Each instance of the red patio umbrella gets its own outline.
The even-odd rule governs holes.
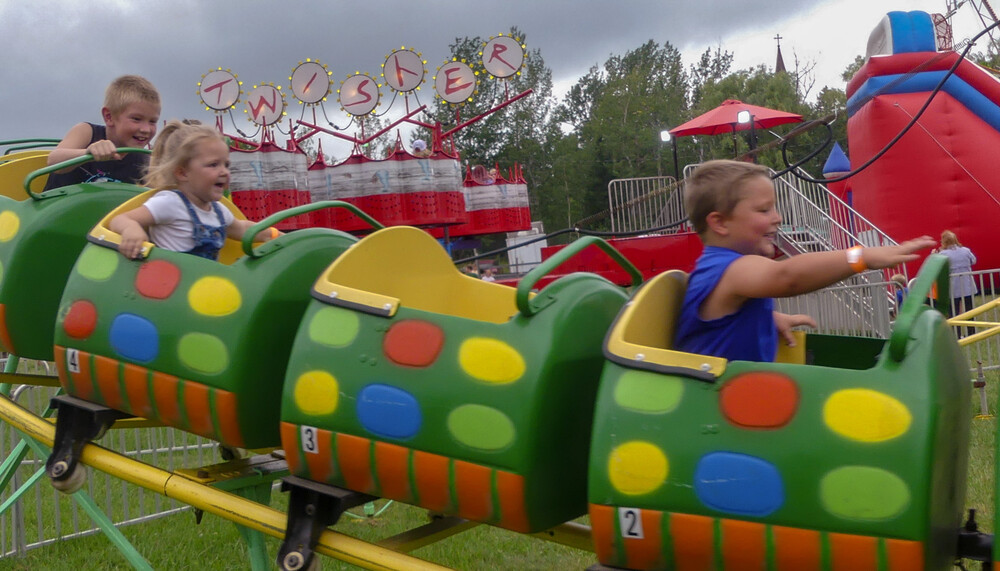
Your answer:
[[[717,107],[675,128],[668,130],[673,137],[697,135],[735,134],[736,130],[750,130],[750,123],[740,124],[737,119],[738,113],[745,110],[750,112],[755,128],[765,129],[778,125],[803,121],[801,115],[786,112],[749,104],[733,99],[729,99],[724,101]]]

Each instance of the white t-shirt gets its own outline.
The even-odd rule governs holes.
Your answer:
[[[186,252],[192,250],[195,246],[193,238],[193,225],[187,208],[180,196],[176,192],[165,190],[156,194],[146,201],[144,205],[151,213],[155,223],[149,230],[150,241],[158,246],[167,250]],[[208,205],[208,210],[203,210],[192,204],[193,209],[202,223],[209,226],[219,226],[219,220],[212,206]],[[219,207],[223,215],[224,226],[228,228],[234,221],[234,216],[228,208],[220,204]]]

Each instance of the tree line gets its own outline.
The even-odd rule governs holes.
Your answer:
[[[763,65],[748,69],[733,70],[733,53],[719,47],[707,49],[694,63],[686,66],[678,49],[666,41],[661,43],[651,40],[621,55],[612,55],[601,65],[595,65],[558,100],[553,93],[552,73],[538,49],[529,50],[523,72],[507,86],[500,80],[481,79],[478,94],[460,110],[463,117],[471,117],[490,109],[505,97],[532,88],[533,94],[455,134],[455,146],[468,164],[522,164],[528,186],[533,218],[543,220],[547,231],[559,230],[607,208],[607,187],[611,179],[674,175],[672,148],[660,141],[660,132],[683,123],[729,99],[800,114],[807,119],[823,117],[847,106],[844,90],[823,86],[813,103],[806,102],[812,81],[811,66],[798,62],[786,72],[776,72]],[[683,137],[676,139],[679,167],[711,158],[732,157],[750,150],[746,131],[735,136]],[[788,143],[790,159],[802,157],[828,137],[826,129],[812,129]],[[453,56],[475,62],[486,40],[479,37],[458,38],[451,46]],[[429,111],[433,119],[447,126],[455,123],[455,109],[440,104]],[[777,169],[784,166],[779,148],[760,153],[757,161]],[[833,125],[833,138],[846,148],[846,115],[842,112]],[[759,143],[765,143],[796,128],[792,124],[757,133]],[[811,174],[819,176],[829,152],[825,150],[803,167]],[[524,34],[514,26],[509,34],[526,42]],[[602,230],[600,221],[589,229]]]

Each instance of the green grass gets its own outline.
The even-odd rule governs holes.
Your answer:
[[[156,569],[243,570],[251,567],[236,525],[207,513],[197,526],[193,513],[189,511],[150,522],[122,527],[121,532]],[[466,570],[522,570],[583,569],[597,560],[593,554],[488,526],[479,526],[415,551],[412,555],[452,568]],[[987,371],[988,417],[978,418],[981,400],[975,391],[970,405],[971,437],[966,505],[977,510],[977,518],[982,530],[991,533],[994,529],[994,462],[999,371]],[[0,570],[45,570],[63,571],[131,569],[126,560],[104,536],[99,535],[58,542],[31,550],[25,556],[0,559]],[[394,503],[376,518],[343,517],[335,527],[337,531],[369,541],[378,541],[428,522],[426,510]],[[60,517],[66,520],[71,512],[71,499],[52,493],[44,479],[38,487],[44,490],[45,520],[54,517],[55,505],[59,505]],[[127,497],[129,502],[154,502],[155,494],[132,489]],[[320,568],[326,570],[357,569],[351,565],[323,557]],[[286,494],[274,492],[270,505],[280,511],[285,511]],[[267,537],[268,562],[273,562],[280,541]],[[176,460],[179,465],[193,466],[198,458],[190,455]],[[112,500],[116,511],[121,509],[121,500]],[[203,459],[211,463],[213,453],[209,451]],[[386,503],[380,499],[377,505],[380,509]],[[31,528],[29,538],[38,531]],[[351,512],[362,514],[359,507]]]
[[[36,485],[28,489],[20,504],[25,511],[23,535],[24,541],[29,544],[92,527],[90,519],[74,500],[55,491],[44,476]],[[88,468],[89,477],[85,488],[105,513],[115,521],[125,521],[146,514],[156,513],[185,506],[159,494],[128,484],[118,478]],[[159,428],[121,431],[112,430],[99,441],[100,445],[113,449],[140,449],[147,450],[169,446],[179,447],[196,445],[200,440],[192,434]],[[200,466],[220,461],[214,446],[208,448],[171,452],[150,452],[134,455],[138,460],[169,469]],[[40,459],[30,451],[24,461],[34,463],[22,466],[18,471],[19,482],[23,482],[43,466],[45,458]],[[12,438],[4,441],[3,457],[17,439]],[[10,541],[10,529],[3,529],[4,541]],[[7,500],[12,489],[9,485],[1,497]],[[5,513],[4,525],[12,521]],[[4,545],[4,552],[12,548],[8,545]]]
[[[123,527],[122,532],[155,569],[243,570],[251,567],[236,527],[223,519],[206,514],[200,525],[196,525],[193,513],[183,513],[151,522]],[[583,569],[597,560],[593,554],[487,526],[480,526],[417,550],[412,555],[454,568],[470,570],[508,570]],[[57,543],[29,551],[23,558],[0,559],[0,568],[21,571],[44,569],[57,571],[102,570],[126,570],[131,568],[123,556],[103,536],[91,536]],[[428,522],[427,511],[410,506],[394,503],[376,519],[344,517],[335,527],[337,531],[369,541],[376,541]],[[345,570],[358,568],[349,564],[323,557],[320,564],[322,570]],[[270,563],[276,555],[280,541],[269,536],[266,540]],[[274,494],[272,505],[275,509],[284,510],[285,494]],[[361,513],[359,508],[351,511]]]
[[[985,417],[981,415],[979,389],[973,389],[971,408],[972,422],[971,427],[966,502],[966,507],[976,509],[976,518],[982,530],[991,533],[994,529],[994,517],[995,443],[997,428],[997,404],[998,388],[997,384],[1000,380],[1000,373],[993,371],[986,373],[988,410]]]

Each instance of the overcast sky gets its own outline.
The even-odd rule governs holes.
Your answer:
[[[708,47],[719,46],[735,54],[735,68],[775,64],[775,34],[780,34],[785,63],[791,68],[795,56],[816,64],[817,86],[845,87],[838,76],[856,55],[863,54],[869,32],[889,10],[945,11],[945,0],[512,0],[494,3],[468,0],[366,0],[359,2],[325,0],[0,0],[0,35],[4,45],[0,79],[0,109],[4,110],[0,138],[60,137],[77,121],[99,122],[104,88],[115,76],[128,73],[144,75],[157,86],[163,99],[162,119],[191,117],[210,122],[215,118],[200,104],[196,86],[202,75],[219,66],[233,70],[246,85],[269,82],[286,87],[290,116],[299,109],[286,84],[296,64],[310,57],[327,65],[337,83],[357,70],[377,76],[388,53],[403,46],[422,52],[430,70],[424,93],[431,94],[430,74],[450,56],[447,46],[459,37],[490,38],[516,25],[525,33],[528,49],[539,49],[556,82],[557,91],[564,90],[592,66],[602,64],[610,54],[623,54],[649,40],[669,42],[682,51],[687,65]],[[978,18],[969,6],[962,8],[955,22],[957,40],[974,35]],[[337,123],[339,104],[327,103],[328,114]],[[239,108],[240,129],[253,129]]]

